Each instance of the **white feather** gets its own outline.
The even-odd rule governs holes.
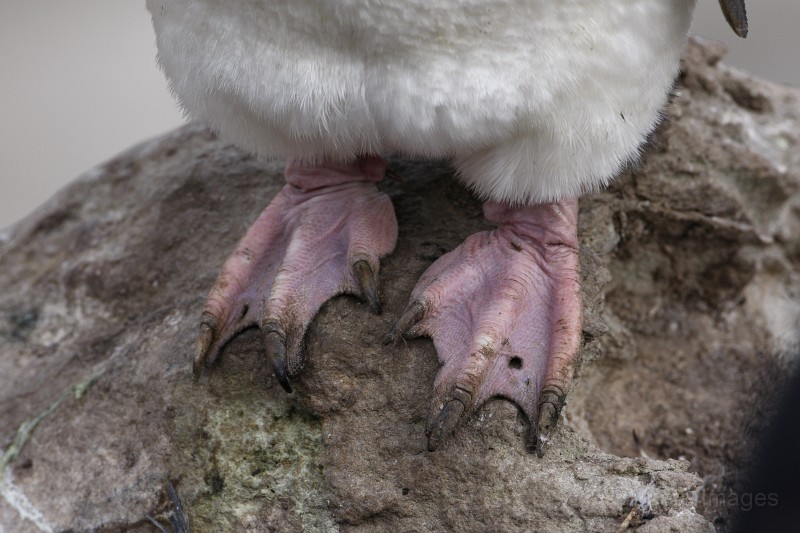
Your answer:
[[[156,31],[160,61],[174,92],[190,116],[203,121],[229,139],[261,157],[299,157],[310,160],[345,159],[368,153],[395,153],[424,158],[452,158],[462,180],[484,198],[515,203],[552,201],[604,186],[636,152],[656,124],[676,75],[695,0],[147,0]]]

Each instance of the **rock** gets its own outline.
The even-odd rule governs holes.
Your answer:
[[[561,426],[543,460],[523,451],[523,424],[511,404],[490,402],[438,452],[425,451],[424,425],[437,364],[432,344],[425,338],[387,349],[379,341],[401,313],[418,276],[437,257],[486,224],[479,216],[481,205],[457,184],[446,164],[392,160],[391,169],[403,179],[382,184],[394,201],[401,232],[398,247],[382,266],[383,316],[372,315],[364,303],[345,296],[327,303],[307,334],[308,364],[292,395],[285,394],[270,373],[256,329],[243,333],[228,346],[217,368],[197,384],[191,378],[191,359],[203,300],[224,260],[246,228],[282,185],[280,163],[260,163],[194,124],[141,145],[88,172],[19,224],[0,234],[0,485],[0,531],[154,531],[144,512],[166,520],[170,510],[166,481],[175,481],[194,531],[613,531],[625,524],[646,532],[725,530],[751,437],[761,430],[768,402],[797,349],[800,318],[800,92],[756,80],[718,63],[721,51],[695,42],[688,47],[680,91],[669,111],[670,122],[640,165],[627,171],[610,190],[582,198],[581,240],[586,316],[583,359]]]

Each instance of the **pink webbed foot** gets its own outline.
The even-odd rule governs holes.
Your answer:
[[[226,343],[240,331],[256,324],[265,333],[266,349],[278,381],[290,393],[289,378],[297,375],[303,367],[303,338],[309,324],[322,305],[335,295],[346,293],[364,297],[376,313],[382,312],[377,292],[377,280],[381,258],[393,251],[397,237],[397,224],[390,199],[375,186],[384,176],[386,166],[382,158],[361,158],[354,163],[307,166],[292,162],[287,163],[285,174],[287,183],[249,229],[225,264],[208,298],[202,318],[196,356],[193,369],[196,376],[213,363]]]
[[[558,203],[517,208],[490,203],[484,205],[485,218],[502,224],[497,229],[472,235],[457,248],[441,257],[423,274],[412,293],[410,304],[385,340],[393,343],[400,335],[432,337],[441,366],[435,382],[432,411],[427,424],[428,446],[432,451],[455,429],[458,423],[492,397],[503,397],[515,402],[530,421],[528,448],[541,454],[549,432],[557,422],[572,378],[580,342],[582,318],[577,231],[578,201],[573,199]]]

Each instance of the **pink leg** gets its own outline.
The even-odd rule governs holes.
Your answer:
[[[387,342],[394,342],[401,334],[432,337],[442,366],[436,379],[432,411],[428,424],[429,449],[433,450],[454,430],[460,421],[492,397],[504,397],[516,403],[532,424],[527,446],[541,453],[548,434],[557,421],[574,372],[581,334],[582,318],[577,231],[578,201],[571,199],[558,203],[517,208],[491,203],[484,204],[485,218],[502,224],[498,229],[472,235],[459,247],[438,259],[423,275],[411,295],[411,302],[396,326],[387,337]]]
[[[303,338],[307,327],[321,306],[333,296],[344,293],[359,295],[367,299],[375,313],[381,312],[377,291],[377,279],[381,258],[393,251],[397,237],[397,225],[391,202],[386,195],[378,191],[375,184],[383,178],[386,166],[380,157],[360,158],[352,164],[328,164],[311,167],[288,161],[285,172],[287,183],[250,228],[226,262],[209,296],[202,318],[194,367],[194,374],[198,377],[204,366],[213,364],[226,343],[241,330],[257,324],[266,335],[266,348],[278,381],[290,393],[289,378],[298,374],[303,366]]]

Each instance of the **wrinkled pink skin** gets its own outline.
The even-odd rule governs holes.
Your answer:
[[[276,332],[285,349],[285,355],[277,354],[268,348],[276,364],[285,366],[285,376],[278,376],[283,386],[289,388],[286,378],[296,375],[303,367],[302,343],[305,330],[322,305],[335,295],[346,293],[362,296],[362,291],[352,266],[360,260],[367,262],[377,280],[381,257],[393,251],[397,236],[397,225],[390,199],[374,185],[383,178],[386,166],[380,158],[363,158],[352,164],[332,164],[311,168],[291,162],[287,163],[285,174],[287,183],[249,229],[225,264],[209,296],[203,316],[195,368],[196,375],[207,365],[212,364],[225,344],[237,333],[250,326],[257,325],[266,333]]]
[[[429,449],[434,449],[457,427],[458,423],[491,397],[502,396],[516,403],[530,420],[529,448],[541,451],[547,434],[556,423],[572,377],[579,346],[582,320],[577,237],[577,198],[555,203],[518,208],[489,202],[484,205],[485,218],[501,225],[497,229],[476,234],[429,266],[412,293],[411,302],[393,331],[386,337],[390,343],[402,335],[432,337],[442,366],[436,379],[432,412],[428,423]],[[195,373],[214,361],[229,339],[247,326],[258,324],[267,336],[267,350],[279,380],[290,391],[288,380],[302,369],[302,341],[306,328],[324,302],[340,293],[368,296],[352,267],[360,260],[366,261],[376,281],[380,258],[392,252],[397,238],[397,225],[390,200],[374,186],[385,174],[385,162],[370,156],[349,164],[332,164],[310,167],[288,162],[286,169],[287,184],[258,218],[227,261],[209,297],[203,316]],[[377,296],[373,289],[372,306],[378,312]]]
[[[457,248],[438,259],[422,276],[411,295],[411,306],[421,305],[424,317],[407,333],[432,337],[442,366],[436,378],[432,413],[428,423],[429,448],[433,449],[449,434],[460,419],[492,397],[499,396],[512,400],[521,408],[531,423],[530,448],[541,448],[545,434],[536,434],[536,430],[549,430],[559,414],[544,408],[545,420],[540,419],[540,403],[550,403],[559,412],[571,379],[580,340],[582,317],[577,238],[577,198],[558,203],[519,207],[512,207],[489,202],[484,205],[484,215],[489,220],[501,224],[499,228],[470,236]],[[442,420],[447,405],[452,402],[450,420]]]

